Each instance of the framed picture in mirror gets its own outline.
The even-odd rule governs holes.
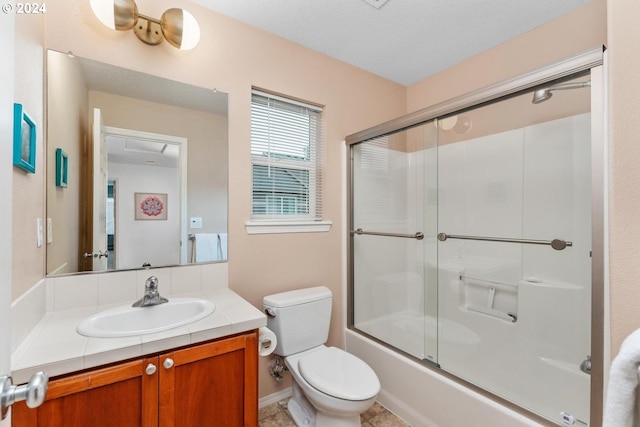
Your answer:
[[[167,220],[167,193],[140,193],[136,192],[134,196],[135,220]]]
[[[68,155],[60,148],[56,148],[56,186],[58,187],[67,188],[68,172]]]
[[[36,169],[36,124],[24,110],[22,104],[14,103],[14,119],[13,140],[14,144],[13,151],[13,164],[29,173],[35,173]]]

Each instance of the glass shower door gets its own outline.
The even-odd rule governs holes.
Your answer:
[[[438,263],[439,267],[439,362],[442,368],[466,380],[560,424],[571,418],[579,425],[589,425],[590,377],[583,364],[591,350],[591,150],[590,91],[583,83],[590,79],[587,74],[556,85],[576,90],[565,90],[546,102],[532,102],[534,91],[466,111],[449,119],[463,125],[457,130],[440,128],[438,137],[439,229]]]
[[[351,242],[353,265],[353,319],[355,328],[417,358],[437,363],[437,242],[435,238],[437,221],[437,148],[434,121],[416,127],[362,142],[353,146],[351,151],[352,195],[352,219]]]

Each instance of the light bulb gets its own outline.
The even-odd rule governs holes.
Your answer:
[[[182,9],[176,8],[172,8],[163,13],[161,20],[162,33],[168,42],[175,47],[184,50],[189,50],[196,46],[199,41],[200,35],[199,25],[193,16],[188,12]]]
[[[183,27],[182,42],[180,48],[182,50],[189,50],[193,48],[198,44],[200,37],[200,29],[198,24],[194,16],[187,11],[183,9]]]
[[[455,116],[450,116],[445,118],[439,119],[438,118],[439,127],[444,131],[448,131],[454,128],[458,120],[458,117],[454,115]]]
[[[90,0],[90,4],[93,11],[97,18],[106,26],[115,30],[128,30],[133,28],[138,18],[138,11],[134,0]]]

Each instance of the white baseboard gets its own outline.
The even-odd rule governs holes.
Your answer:
[[[260,408],[262,408],[290,397],[292,394],[292,386],[282,390],[271,394],[259,399],[258,406]]]

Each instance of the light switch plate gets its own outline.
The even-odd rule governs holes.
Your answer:
[[[41,247],[43,243],[43,222],[42,218],[37,218],[37,247]]]
[[[47,218],[47,243],[52,243],[53,239],[53,229],[52,220],[51,218]]]
[[[190,220],[190,228],[194,229],[198,229],[203,227],[203,224],[202,217],[191,217]]]

